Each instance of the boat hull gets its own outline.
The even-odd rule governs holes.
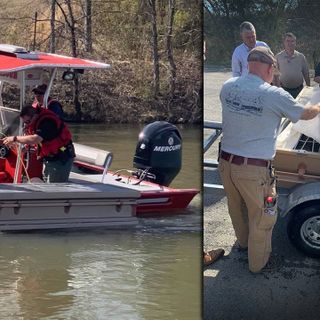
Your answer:
[[[70,178],[71,181],[82,183],[89,182],[103,183],[108,185],[123,186],[129,189],[138,191],[140,194],[137,204],[136,213],[138,217],[142,217],[150,215],[166,215],[177,214],[178,212],[186,209],[192,200],[199,192],[197,189],[177,189],[163,186],[147,181],[139,181],[133,177],[122,176],[113,174],[112,172],[108,172],[104,177],[100,174],[81,174],[72,172]],[[87,165],[86,169],[88,169],[90,165]]]
[[[118,187],[93,184],[82,185],[68,184],[0,184],[0,231],[18,230],[80,228],[96,227],[119,228],[133,226],[138,223],[136,215],[137,199],[140,193],[130,190],[123,190]]]
[[[157,215],[159,214],[164,215],[168,215],[175,214],[180,211],[186,209],[192,200],[198,193],[198,191],[194,189],[184,189],[180,190],[167,188],[167,191],[158,192],[142,192],[139,200],[138,198],[137,213],[137,217],[142,217],[152,215]]]

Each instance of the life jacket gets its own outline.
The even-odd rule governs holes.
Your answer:
[[[35,99],[32,104],[33,107],[37,109],[40,108],[46,108],[52,111],[56,113],[60,118],[63,117],[63,109],[61,104],[58,100],[50,98],[49,96],[47,103],[47,107],[45,107],[42,103],[40,106],[40,103]],[[56,111],[51,110],[50,105],[56,103],[58,104],[60,108],[59,113],[55,112]]]
[[[60,151],[64,151],[64,147],[71,142],[72,136],[68,128],[62,120],[53,112],[47,109],[41,108],[38,118],[28,126],[28,134],[35,134],[41,122],[45,119],[51,119],[55,122],[58,129],[58,136],[52,140],[48,141],[43,140],[41,144],[38,145],[38,155],[40,158],[47,157],[51,157],[57,155]]]

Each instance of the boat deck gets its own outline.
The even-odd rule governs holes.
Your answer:
[[[114,228],[134,226],[138,223],[136,216],[137,199],[141,196],[138,191],[119,186],[109,185],[89,182],[84,184],[72,183],[47,184],[43,183],[0,184],[0,230],[23,230],[46,229],[77,228],[100,227]]]
[[[125,188],[129,190],[136,191],[160,191],[165,189],[165,187],[155,184],[147,182],[142,182],[136,185],[137,180],[133,178],[129,178],[123,177],[118,182],[117,177],[110,174],[106,174],[102,184],[117,187]],[[70,177],[71,182],[84,184],[85,183],[102,183],[102,174],[80,174],[71,172]]]
[[[96,198],[110,199],[125,198],[136,199],[140,197],[140,193],[136,190],[130,189],[124,186],[111,184],[105,184],[90,182],[84,183],[80,183],[36,183],[10,184],[0,184],[0,200],[30,200],[43,199],[47,200],[52,199],[98,199]]]

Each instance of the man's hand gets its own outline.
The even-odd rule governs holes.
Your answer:
[[[12,143],[16,142],[15,138],[17,137],[14,136],[11,136],[4,138],[2,142],[3,142],[3,144],[7,146],[12,144]]]
[[[320,103],[313,105],[305,108],[300,118],[302,120],[309,120],[315,118],[320,112]]]

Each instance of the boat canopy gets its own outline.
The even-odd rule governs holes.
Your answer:
[[[101,69],[110,68],[109,64],[83,59],[48,53],[36,52],[27,52],[24,48],[11,45],[4,45],[0,44],[0,73],[9,73],[26,70],[37,68],[49,68],[84,69]]]
[[[11,135],[22,135],[22,123],[19,117],[20,111],[25,104],[26,88],[35,86],[44,83],[44,75],[47,71],[49,78],[45,81],[47,89],[44,95],[44,101],[43,105],[47,107],[48,99],[52,85],[58,70],[62,70],[68,74],[83,73],[83,70],[87,70],[106,69],[111,68],[109,64],[78,58],[71,57],[49,53],[37,52],[31,52],[22,47],[13,45],[4,44],[0,44],[0,136]],[[20,89],[19,102],[19,109],[4,106],[2,96],[4,83],[16,85]],[[14,182],[17,183],[20,169],[21,169],[21,145],[19,145],[15,169]],[[63,77],[64,80],[72,80],[65,78]]]

